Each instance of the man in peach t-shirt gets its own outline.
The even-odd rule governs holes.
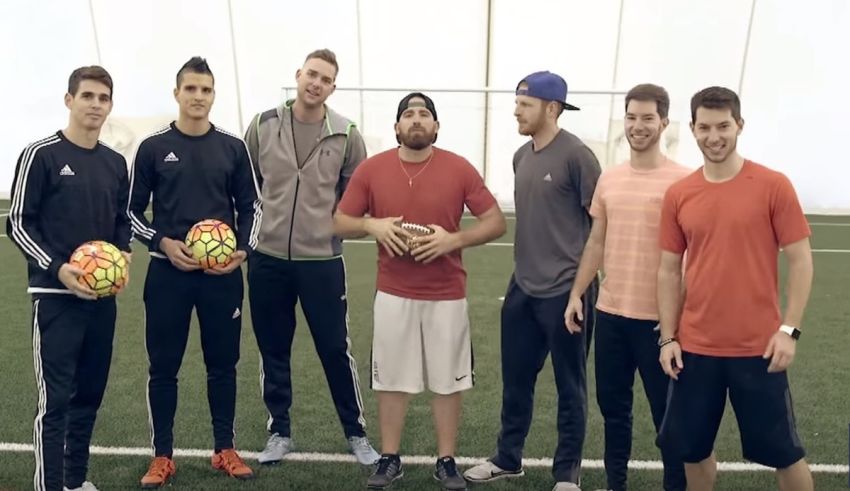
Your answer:
[[[694,95],[691,102],[691,129],[704,156],[704,167],[668,188],[662,210],[660,237],[662,252],[658,278],[658,297],[661,326],[660,363],[672,380],[666,413],[657,442],[666,451],[675,453],[684,460],[689,491],[713,490],[717,463],[712,449],[729,395],[741,435],[744,459],[776,469],[780,490],[809,491],[814,487],[796,426],[786,371],[794,359],[801,320],[810,293],[813,271],[808,224],[789,179],[784,175],[741,157],[736,151],[737,138],[743,128],[739,98],[732,90],[712,86]],[[788,262],[785,316],[781,316],[778,299],[778,256],[781,248]],[[684,277],[687,295],[683,295],[681,270],[684,251],[689,255]]]
[[[635,370],[640,373],[656,429],[660,427],[665,411],[668,379],[658,363],[658,318],[656,281],[660,255],[658,232],[663,196],[670,185],[693,171],[666,158],[660,148],[660,138],[668,123],[669,96],[664,88],[650,84],[640,84],[631,89],[625,97],[625,135],[630,146],[630,160],[603,172],[597,185],[590,208],[593,222],[565,313],[566,326],[572,333],[580,330],[584,311],[581,297],[600,269],[605,272],[596,306],[595,367],[597,401],[604,419],[605,437],[604,459],[608,490],[619,491],[627,490],[627,468],[632,444],[632,407]],[[662,452],[664,467],[663,490],[668,491],[683,491],[687,488],[682,462]]]

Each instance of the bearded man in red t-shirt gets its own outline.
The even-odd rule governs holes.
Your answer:
[[[411,395],[424,391],[426,385],[433,394],[432,411],[436,429],[438,453],[434,476],[446,490],[466,489],[465,480],[457,472],[454,456],[461,411],[461,393],[473,387],[474,377],[466,291],[466,273],[461,262],[461,250],[485,243],[505,234],[505,221],[500,208],[476,169],[463,157],[434,146],[439,126],[434,102],[425,94],[413,93],[402,99],[398,108],[395,128],[400,147],[376,155],[362,162],[353,175],[335,214],[335,233],[343,239],[372,235],[378,242],[377,290],[374,302],[374,326],[370,385],[377,391],[383,454],[367,484],[369,489],[384,489],[403,475],[399,452],[406,411]],[[460,222],[465,207],[479,219],[476,224],[461,230]]]

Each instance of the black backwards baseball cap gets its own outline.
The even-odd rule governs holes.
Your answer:
[[[539,71],[531,74],[522,79],[519,83],[516,90],[516,95],[524,95],[541,99],[547,101],[553,101],[560,102],[563,106],[565,110],[580,110],[579,108],[566,102],[568,87],[566,81],[560,76],[554,73],[547,71]],[[524,83],[528,86],[523,89],[518,88]]]
[[[399,122],[404,111],[409,108],[414,107],[424,107],[430,111],[435,121],[438,120],[437,114],[433,100],[427,96],[420,92],[414,92],[407,95],[400,101],[397,112],[396,122]],[[425,103],[418,101],[411,101],[419,97]]]

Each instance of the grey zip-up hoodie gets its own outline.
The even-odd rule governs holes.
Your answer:
[[[293,137],[291,99],[280,106],[256,115],[247,130],[245,137],[249,152],[256,169],[263,202],[263,219],[256,250],[269,255],[285,259],[298,260],[330,259],[342,254],[342,241],[333,235],[333,213],[356,166],[367,157],[363,140],[354,123],[327,107],[320,140],[300,169],[298,168]]]

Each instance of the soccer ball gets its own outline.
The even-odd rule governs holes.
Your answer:
[[[121,251],[113,244],[103,241],[93,241],[82,244],[72,253],[69,263],[83,270],[86,273],[78,277],[78,282],[94,291],[98,297],[105,297],[117,294],[126,283],[128,271],[128,265]]]
[[[202,269],[225,267],[231,260],[231,255],[236,251],[236,237],[231,227],[222,221],[214,219],[208,219],[196,223],[187,234],[185,242],[192,252],[192,256],[198,261]]]

